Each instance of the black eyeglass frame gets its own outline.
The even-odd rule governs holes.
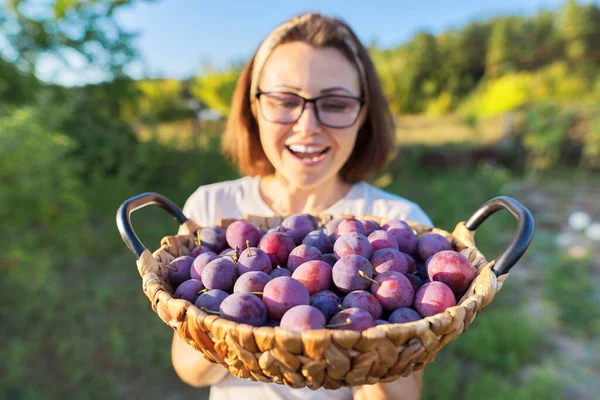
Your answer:
[[[303,114],[307,103],[312,103],[314,106],[315,114],[319,123],[325,126],[336,129],[342,129],[350,127],[354,125],[360,116],[362,109],[366,102],[364,96],[359,97],[347,95],[338,95],[330,94],[312,98],[306,98],[297,94],[298,93],[290,92],[268,91],[257,90],[255,97],[259,102],[260,107],[260,98],[263,94],[267,95],[274,94],[292,95],[302,100],[303,101],[301,110],[298,117],[294,121],[286,122],[272,121],[266,117],[261,106],[261,113],[265,119],[271,122],[283,124],[291,124],[297,122]],[[356,116],[350,124],[342,126],[332,126],[323,122],[321,119],[318,108],[316,105],[316,101],[327,97],[344,98],[358,100],[360,105]]]

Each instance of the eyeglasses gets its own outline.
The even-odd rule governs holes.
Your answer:
[[[346,128],[354,125],[358,118],[365,101],[363,97],[359,97],[340,95],[326,95],[314,98],[306,98],[290,92],[265,92],[258,90],[256,96],[259,102],[262,115],[267,121],[283,124],[289,124],[297,122],[301,116],[306,106],[306,103],[313,103],[317,119],[322,125],[333,128]]]

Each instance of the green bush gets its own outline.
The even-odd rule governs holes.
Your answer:
[[[43,398],[45,393],[42,389],[45,384],[52,384],[45,369],[56,362],[55,346],[65,334],[65,330],[57,329],[52,333],[47,329],[52,325],[65,327],[64,320],[74,316],[76,301],[68,302],[64,294],[75,292],[69,283],[68,265],[75,262],[77,254],[81,255],[81,236],[85,229],[89,210],[83,194],[83,184],[80,179],[81,164],[69,156],[75,146],[74,141],[64,135],[47,131],[38,112],[30,108],[13,109],[11,115],[0,117],[0,214],[1,221],[0,265],[4,267],[2,274],[3,289],[0,293],[0,317],[3,327],[0,333],[0,342],[10,344],[7,356],[0,358],[0,393],[13,393],[15,398]],[[39,381],[40,385],[24,385],[23,382]],[[57,340],[53,343],[53,333]]]
[[[87,214],[87,207],[83,195],[83,186],[80,176],[82,164],[68,156],[77,145],[73,140],[57,132],[47,132],[38,112],[30,108],[13,109],[11,116],[0,116],[0,206],[0,215],[2,236],[0,256],[21,260],[30,249],[70,246],[70,231],[83,222]]]
[[[531,74],[521,72],[510,74],[486,81],[483,81],[478,88],[474,90],[459,108],[459,112],[464,115],[473,115],[479,118],[498,115],[508,111],[513,110],[525,104],[530,98],[529,90],[531,85]]]
[[[582,158],[582,162],[587,166],[594,169],[600,169],[600,106],[597,106],[594,114],[593,114],[588,122],[588,128],[584,140],[584,146]]]
[[[162,145],[156,140],[152,140],[142,143],[138,146],[134,155],[135,162],[133,178],[138,185],[142,185],[145,190],[157,190],[162,189],[187,193],[187,197],[200,185],[232,179],[238,177],[238,173],[233,165],[219,153],[220,137],[212,137],[209,141],[207,148],[203,149],[192,147],[184,151]]]
[[[569,110],[561,109],[552,102],[545,101],[531,105],[525,109],[523,125],[520,130],[521,141],[526,151],[527,155],[526,167],[530,173],[537,173],[557,164],[561,160],[561,156],[569,144],[569,132],[574,122],[575,115]]]
[[[139,382],[140,365],[144,365],[143,382],[159,380],[165,384],[152,393],[163,399],[168,388],[191,393],[175,376],[170,363],[169,346],[172,330],[160,322],[140,289],[140,281],[132,254],[127,251],[115,227],[115,211],[122,201],[145,190],[163,191],[166,196],[184,200],[201,182],[202,170],[217,167],[216,158],[190,152],[185,160],[178,153],[155,145],[151,155],[133,161],[151,166],[153,177],[143,176],[144,181],[92,173],[84,184],[81,176],[84,167],[75,155],[76,141],[62,134],[49,132],[44,122],[51,117],[34,108],[22,108],[0,118],[0,234],[0,258],[2,290],[0,294],[0,340],[7,348],[0,360],[0,398],[106,399],[141,396],[147,397]],[[136,232],[151,249],[155,249],[161,237],[176,231],[177,225],[170,216],[157,206],[134,215]],[[211,180],[212,173],[203,175],[205,180]],[[193,169],[194,159],[200,170]],[[218,167],[222,174],[226,168]]]
[[[58,131],[71,138],[74,144],[72,154],[80,160],[83,166],[82,174],[87,178],[95,174],[113,176],[117,175],[134,162],[132,156],[137,145],[137,140],[134,130],[125,120],[121,106],[125,100],[138,96],[136,92],[129,81],[123,80],[99,85],[74,88],[47,87],[39,92],[36,98],[35,107],[39,112],[42,125],[49,131]]]
[[[224,115],[229,115],[233,94],[241,71],[239,66],[235,66],[227,71],[217,71],[212,68],[208,68],[207,74],[203,76],[198,76],[193,79],[190,85],[190,90],[193,96],[210,108],[218,111]]]
[[[186,104],[183,96],[185,84],[181,81],[173,79],[157,79],[153,80],[142,80],[138,81],[133,84],[135,90],[139,91],[139,95],[122,103],[123,119],[131,123],[138,123],[142,121],[149,124],[167,121],[177,121],[186,118],[194,117],[193,112]]]
[[[17,105],[24,105],[31,102],[35,98],[35,93],[41,85],[35,76],[26,74],[19,70],[15,65],[8,62],[0,56],[0,107],[8,105],[14,106]],[[0,25],[3,23],[0,17]]]

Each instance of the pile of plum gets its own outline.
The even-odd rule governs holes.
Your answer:
[[[277,326],[296,331],[311,329],[348,329],[360,331],[381,324],[410,322],[439,313],[456,304],[475,277],[475,271],[466,257],[453,250],[446,238],[436,233],[427,233],[419,237],[404,220],[391,220],[381,227],[376,221],[351,218],[335,218],[319,228],[315,218],[305,214],[295,214],[284,219],[281,224],[264,232],[246,220],[236,220],[225,229],[215,226],[201,229],[198,233],[198,244],[189,255],[176,258],[168,266],[168,279],[175,290],[174,297],[187,300],[204,311],[236,322],[257,326]]]

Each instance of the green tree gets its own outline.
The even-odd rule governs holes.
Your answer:
[[[14,63],[23,70],[34,74],[41,55],[51,55],[68,64],[66,57],[68,51],[75,51],[87,61],[88,66],[103,66],[108,79],[123,76],[125,66],[131,62],[137,54],[130,43],[135,35],[122,29],[114,18],[115,10],[130,4],[135,0],[57,0],[41,2],[33,0],[7,0],[6,9],[0,9],[0,35],[5,39],[15,56]]]
[[[40,112],[28,107],[13,110],[9,116],[0,116],[0,196],[0,217],[3,222],[0,227],[0,235],[3,239],[0,245],[0,266],[5,262],[17,262],[23,258],[28,258],[41,249],[68,245],[72,230],[81,224],[87,211],[83,199],[82,183],[80,178],[81,164],[67,155],[74,150],[76,143],[64,135],[48,129]]]
[[[441,64],[435,36],[427,32],[418,32],[408,46],[408,52],[410,56],[410,63],[412,71],[413,82],[410,86],[412,91],[416,92],[417,106],[418,111],[422,111],[425,107],[427,101],[434,98],[439,94],[440,84],[438,72]]]
[[[96,85],[88,85],[83,87],[65,88],[57,86],[49,86],[39,93],[34,105],[39,114],[43,124],[49,132],[55,131],[60,132],[74,140],[74,145],[70,154],[83,162],[85,167],[83,174],[89,177],[97,174],[106,175],[115,175],[125,171],[134,161],[131,156],[137,144],[137,139],[132,127],[122,116],[123,109],[122,105],[124,101],[132,102],[137,93],[128,80],[116,79],[110,82]]]
[[[15,65],[7,61],[0,56],[0,105],[22,105],[31,102],[34,98],[36,92],[40,87],[40,83],[33,75],[24,73],[18,69]]]
[[[594,5],[581,5],[575,0],[568,0],[559,14],[559,23],[561,36],[565,43],[565,55],[568,61],[573,65],[592,60],[592,55],[596,56],[600,54],[598,48],[600,44],[600,26],[597,25],[600,21],[598,7]]]
[[[414,67],[410,52],[409,44],[393,49],[389,49],[381,51],[371,51],[378,73],[381,78],[384,92],[389,101],[392,112],[398,114],[416,112],[421,111],[420,100],[420,85],[423,79],[416,76],[418,69]]]
[[[193,96],[199,100],[209,108],[217,110],[225,115],[229,115],[232,97],[240,74],[240,68],[235,66],[230,69],[225,71],[219,72],[210,69],[207,74],[195,77],[190,84],[190,91]]]
[[[461,30],[454,30],[448,31],[439,36],[437,42],[441,61],[440,70],[442,85],[443,89],[447,91],[456,99],[460,100],[470,93],[484,75],[485,67],[485,57],[487,50],[487,42],[490,28],[487,24],[477,23],[470,23]]]
[[[525,22],[522,36],[520,57],[520,67],[525,69],[532,70],[548,65],[562,57],[563,48],[563,44],[557,31],[555,22],[556,18],[554,13],[547,11],[542,11],[529,20]]]
[[[513,49],[516,43],[513,42],[510,27],[511,21],[507,18],[500,18],[493,22],[489,40],[486,61],[486,74],[490,77],[497,77],[505,73],[514,71],[516,68]]]
[[[405,104],[403,100],[406,90],[402,85],[400,72],[404,69],[404,62],[400,57],[396,57],[391,50],[381,50],[372,45],[369,50],[370,54],[374,61],[375,66],[379,75],[384,93],[389,103],[391,109],[394,114],[400,114],[404,109]]]
[[[86,175],[97,173],[116,174],[128,165],[132,150],[137,142],[134,132],[123,117],[122,104],[131,103],[137,92],[124,72],[124,68],[137,56],[132,44],[133,34],[122,29],[115,18],[115,12],[120,8],[131,4],[136,0],[57,0],[41,2],[33,0],[9,0],[5,8],[0,8],[0,38],[6,45],[4,59],[12,67],[6,68],[15,76],[25,76],[20,85],[12,83],[1,85],[8,80],[0,77],[0,93],[6,87],[4,97],[20,99],[35,108],[48,131],[60,132],[75,141],[70,152],[84,162]],[[41,57],[52,56],[69,64],[66,55],[75,53],[87,61],[86,68],[99,66],[106,75],[106,83],[69,89],[53,85],[37,84],[34,77]],[[28,90],[27,82],[34,82],[34,90]]]
[[[184,92],[184,82],[176,79],[154,79],[150,80],[141,80],[136,82],[134,86],[139,92],[139,96],[132,101],[134,102],[125,104],[127,115],[126,120],[131,122],[138,121],[142,121],[151,123],[176,120],[191,116],[191,111],[184,102],[183,94]]]

